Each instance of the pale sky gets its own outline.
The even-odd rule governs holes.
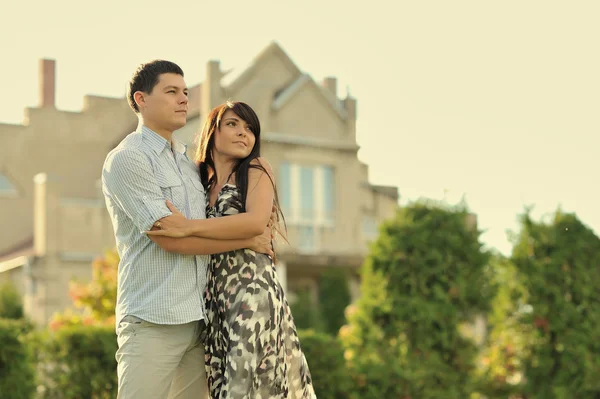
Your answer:
[[[244,65],[273,40],[278,41],[299,67],[320,82],[324,76],[337,76],[340,96],[345,97],[345,86],[358,101],[359,158],[369,164],[372,183],[398,186],[402,205],[421,196],[456,203],[464,195],[471,210],[477,213],[485,244],[506,253],[511,249],[505,230],[516,228],[516,218],[526,204],[536,204],[536,217],[553,211],[559,206],[573,212],[600,234],[597,181],[600,120],[600,57],[598,49],[600,34],[600,0],[410,1],[265,1],[117,1],[89,2],[69,0],[41,1],[3,0],[0,14],[1,88],[0,122],[21,123],[24,107],[37,105],[38,59],[45,57],[57,59],[57,107],[67,110],[80,110],[84,94],[123,97],[126,81],[138,64],[158,57],[175,61],[184,69],[188,86],[202,81],[207,59],[219,59],[224,69]]]

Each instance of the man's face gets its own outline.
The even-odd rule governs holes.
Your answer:
[[[168,130],[172,132],[182,127],[186,124],[187,117],[188,97],[188,90],[182,76],[173,73],[160,74],[158,83],[153,88],[151,93],[141,93],[143,100],[139,105],[140,111],[145,120],[160,128]]]

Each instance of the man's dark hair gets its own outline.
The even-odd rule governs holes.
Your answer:
[[[176,64],[172,62],[163,60],[155,60],[139,66],[133,75],[128,86],[128,101],[130,106],[136,114],[140,112],[134,98],[134,93],[141,91],[150,94],[158,82],[161,74],[168,73],[178,74],[179,75],[184,76],[183,70]]]

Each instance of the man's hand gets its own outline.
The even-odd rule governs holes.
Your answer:
[[[168,199],[166,202],[167,206],[172,213],[171,215],[161,219],[155,223],[151,231],[147,231],[144,233],[148,235],[173,237],[178,238],[190,236],[189,221]]]
[[[273,236],[272,231],[270,227],[266,227],[262,235],[257,236],[252,239],[252,245],[248,248],[258,253],[262,253],[272,257],[274,256],[272,241]]]
[[[272,229],[276,226],[277,222],[277,209],[275,205],[276,204],[273,204],[272,209],[272,211],[270,219],[268,223],[267,228]]]
[[[270,222],[273,226],[274,225],[277,223],[277,219],[278,215],[277,214],[277,208],[274,203],[272,207],[272,212],[270,220]]]

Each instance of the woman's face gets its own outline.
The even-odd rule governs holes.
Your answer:
[[[220,155],[228,158],[239,159],[246,158],[251,152],[255,143],[255,135],[245,121],[240,118],[233,110],[228,109],[224,114],[221,120],[220,126],[215,133],[215,137],[214,141],[215,145],[214,151]]]

